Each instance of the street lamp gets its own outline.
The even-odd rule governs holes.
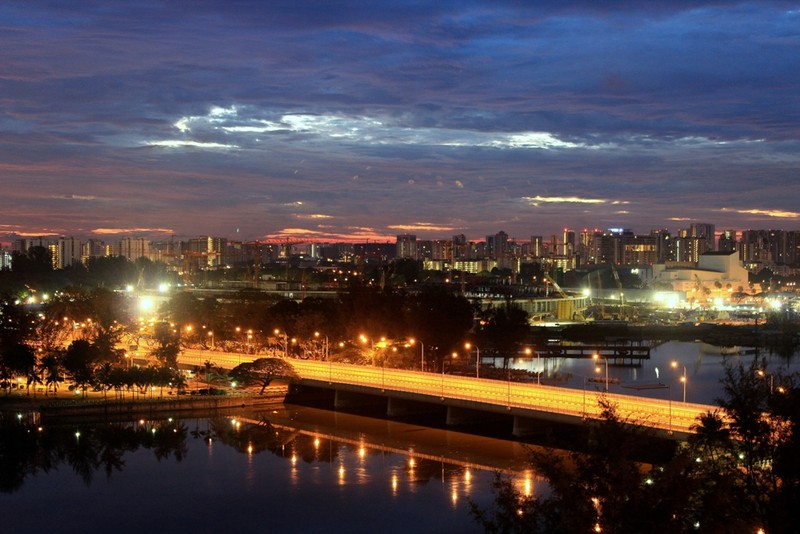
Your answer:
[[[424,351],[425,351],[424,347],[424,343],[420,340],[419,341],[421,348],[421,371],[424,372],[425,368],[424,369],[425,360]],[[409,339],[409,344],[413,345],[418,341],[414,338],[410,338],[412,339]]]
[[[329,359],[329,342],[328,337],[327,335],[323,335],[325,342],[324,350],[323,352],[326,360]],[[318,332],[314,332],[314,334],[315,338],[319,338],[321,334]]]
[[[609,385],[608,372],[608,360],[606,357],[602,357],[605,365],[605,392],[608,392]],[[592,356],[594,360],[599,360],[601,357],[598,353],[596,353]],[[596,369],[596,371],[598,370],[600,369]]]
[[[371,353],[372,365],[375,366],[374,344],[374,340],[373,342],[370,338],[368,338],[363,334],[362,334],[358,337],[362,344],[366,345],[369,340],[371,343]]]
[[[476,344],[475,346],[476,352],[476,378],[479,378],[480,362],[480,352],[479,348]],[[472,344],[468,341],[465,345],[466,350],[469,351],[471,350]]]
[[[685,365],[682,365],[683,373],[680,379],[683,385],[683,402],[686,403],[686,392],[687,376],[686,369]],[[677,369],[680,364],[676,361],[671,361],[671,367]]]
[[[769,377],[769,388],[770,394],[773,394],[774,390],[774,375],[770,373],[766,373],[763,369],[758,369],[757,372],[758,376],[762,378]]]
[[[442,370],[441,391],[441,395],[442,401],[444,398],[444,388],[445,366],[445,359],[443,356],[442,361]],[[458,358],[458,354],[454,351],[451,355],[451,366],[452,364],[452,359],[454,358]]]
[[[288,334],[285,332],[283,332],[284,340],[284,352],[285,358],[288,358]],[[279,336],[281,332],[280,329],[276,328],[273,333],[277,336]]]
[[[536,355],[537,367],[536,373],[537,377],[537,385],[540,385],[540,376],[541,372],[540,357],[540,353],[537,351],[530,348],[526,348],[525,350],[525,354],[529,356],[533,351]]]

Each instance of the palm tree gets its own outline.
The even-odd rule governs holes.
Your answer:
[[[57,392],[58,384],[65,380],[63,367],[60,355],[56,352],[51,352],[44,355],[38,364],[39,370],[43,377],[45,385],[45,395],[47,396],[49,390],[52,386],[54,396]]]

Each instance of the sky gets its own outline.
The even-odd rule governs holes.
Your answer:
[[[214,236],[245,240],[386,241],[406,232],[428,239],[464,234],[472,240],[501,231],[518,240],[570,230],[624,228],[643,234],[655,228],[681,229],[693,222],[716,224],[717,229],[800,229],[800,1],[503,1],[438,0],[434,2],[407,1],[89,0],[4,0],[0,5],[0,238],[67,235],[109,239],[132,235],[152,238]]]

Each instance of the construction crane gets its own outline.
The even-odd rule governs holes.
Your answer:
[[[552,277],[548,273],[544,273],[543,278],[550,283],[562,298],[568,298],[568,295],[566,293]]]

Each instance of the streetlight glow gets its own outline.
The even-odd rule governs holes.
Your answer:
[[[683,385],[683,402],[686,403],[686,396],[687,374],[685,365],[682,365],[683,373],[679,380]],[[672,361],[670,365],[676,370],[680,364],[676,361]]]
[[[479,347],[475,344],[476,354],[476,378],[480,378],[479,370],[480,372],[480,351]],[[467,351],[470,351],[472,347],[472,343],[468,342],[464,344]]]
[[[608,392],[609,385],[608,372],[608,359],[602,356],[605,366],[605,387],[604,392]],[[597,352],[592,356],[594,360],[599,360],[601,357]],[[599,366],[594,370],[599,373]]]

